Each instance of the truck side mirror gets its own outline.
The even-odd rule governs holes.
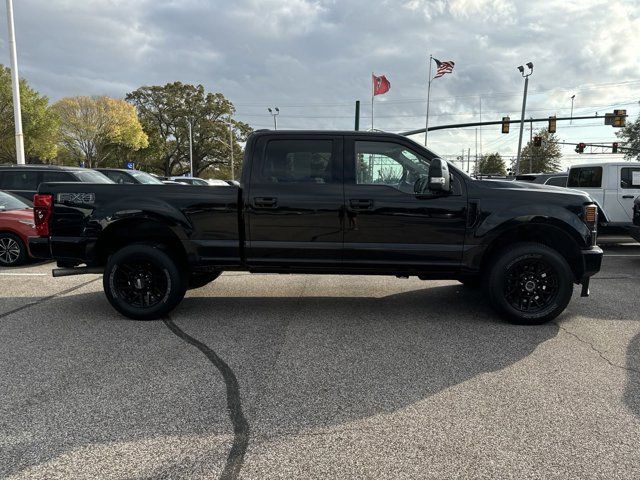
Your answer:
[[[436,158],[431,161],[429,168],[428,187],[430,191],[446,193],[450,192],[451,189],[450,184],[450,174],[447,162],[439,158]]]

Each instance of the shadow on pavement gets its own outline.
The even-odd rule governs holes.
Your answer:
[[[630,410],[632,412],[638,417],[640,418],[640,334],[637,334],[631,341],[627,350],[627,384],[624,396],[625,403]]]
[[[324,426],[335,426],[405,408],[438,392],[488,372],[504,369],[532,353],[538,345],[556,336],[559,328],[554,324],[532,327],[512,326],[496,319],[479,294],[456,285],[427,288],[378,298],[313,296],[312,292],[302,297],[188,297],[171,316],[178,326],[210,348],[228,364],[238,379],[242,404],[253,435],[293,433]],[[99,292],[53,299],[47,303],[48,318],[14,321],[3,329],[5,339],[15,335],[12,349],[0,354],[5,367],[0,386],[11,390],[0,412],[9,420],[1,426],[6,439],[0,475],[8,475],[49,461],[84,445],[138,440],[173,435],[233,434],[226,409],[224,383],[217,370],[198,351],[171,334],[162,322],[132,322],[114,313]]]

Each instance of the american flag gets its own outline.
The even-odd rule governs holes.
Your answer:
[[[433,58],[437,66],[437,70],[436,74],[433,79],[439,78],[448,73],[452,73],[455,63],[452,61],[446,61],[442,62],[434,58]]]

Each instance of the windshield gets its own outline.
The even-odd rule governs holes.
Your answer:
[[[135,178],[139,183],[144,184],[162,184],[164,183],[151,175],[145,172],[132,170],[132,171],[128,172],[131,176]]]
[[[4,211],[15,210],[19,210],[29,208],[29,206],[21,200],[14,196],[10,194],[4,192],[0,192],[0,212]]]
[[[93,170],[74,170],[73,173],[75,177],[84,183],[115,183],[107,177],[101,173]]]

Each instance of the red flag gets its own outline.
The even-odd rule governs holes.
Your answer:
[[[390,82],[384,75],[378,76],[372,75],[373,89],[373,96],[383,94],[389,91],[391,86]]]

